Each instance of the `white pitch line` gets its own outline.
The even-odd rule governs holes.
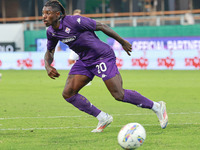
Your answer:
[[[79,118],[84,116],[48,116],[46,117],[14,117],[4,118],[0,118],[0,120],[4,120],[15,119],[35,119],[48,118],[74,118],[78,117]]]
[[[49,116],[45,117],[12,117],[4,118],[0,118],[0,120],[19,119],[39,119],[46,118],[44,119],[53,118],[74,118],[87,117],[91,117],[89,116]],[[154,113],[147,113],[143,114],[145,113],[142,113],[138,114],[112,114],[112,116],[131,116],[146,115],[154,115]],[[167,113],[170,115],[185,115],[196,114],[200,114],[200,112],[181,112],[179,113]]]
[[[92,128],[96,128],[96,126],[83,126],[79,127],[52,127],[46,128],[48,127],[42,128],[14,128],[0,129],[0,131],[9,131],[24,130],[22,131],[31,130],[50,130],[65,129],[81,129]],[[169,125],[200,125],[200,123],[169,123]],[[110,125],[109,128],[123,127],[125,125]],[[141,124],[144,126],[161,126],[158,124]]]

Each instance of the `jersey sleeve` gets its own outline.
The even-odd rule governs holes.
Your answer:
[[[56,46],[58,42],[58,40],[57,39],[53,37],[51,32],[47,30],[47,49],[50,51],[52,51]]]
[[[75,18],[76,20],[76,28],[79,30],[85,31],[83,30],[95,31],[96,29],[96,21],[90,18],[79,16],[75,16],[74,20]]]

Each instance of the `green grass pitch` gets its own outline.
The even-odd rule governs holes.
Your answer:
[[[44,70],[40,71],[23,70],[19,71],[11,70],[0,70],[2,74],[2,78],[0,82],[0,150],[120,150],[121,148],[117,142],[117,135],[122,126],[131,122],[137,122],[143,125],[146,130],[147,137],[144,143],[139,149],[144,150],[200,150],[200,70],[190,71],[174,71],[170,70],[162,71],[139,71],[135,70],[129,71],[120,71],[123,79],[123,87],[126,89],[131,89],[139,92],[150,99],[157,101],[164,100],[167,104],[167,110],[169,118],[169,123],[167,128],[163,130],[159,125],[156,115],[150,110],[139,108],[130,104],[115,101],[110,94],[100,78],[95,77],[91,86],[87,86],[79,92],[86,97],[96,106],[100,109],[114,116],[114,121],[110,126],[105,129],[103,133],[91,133],[90,131],[95,128],[98,122],[97,119],[82,112],[75,108],[70,104],[65,101],[62,97],[62,91],[69,71],[60,70],[59,72],[61,75],[59,79],[53,80],[49,78]]]

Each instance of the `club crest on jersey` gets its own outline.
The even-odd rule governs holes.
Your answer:
[[[71,29],[67,27],[66,26],[65,32],[69,34]]]

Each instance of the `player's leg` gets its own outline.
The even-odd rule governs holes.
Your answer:
[[[166,111],[166,106],[164,102],[155,102],[150,100],[142,95],[136,91],[124,89],[122,87],[122,79],[120,74],[116,74],[116,76],[110,79],[104,81],[107,87],[111,94],[116,100],[133,104],[139,107],[151,109],[155,112],[158,117],[162,128],[165,128],[167,125],[168,121],[168,117]]]
[[[140,94],[138,92],[130,90],[124,90],[122,87],[122,79],[120,74],[116,65],[116,59],[114,58],[110,58],[102,60],[96,64],[92,71],[93,71],[93,73],[102,78],[111,94],[115,99],[120,101],[132,103],[132,104],[143,107],[143,108],[147,108],[151,109],[153,105],[153,102]]]
[[[139,107],[151,109],[156,113],[160,121],[161,127],[164,128],[166,127],[168,121],[168,117],[166,111],[166,106],[164,102],[155,102],[145,97],[136,91],[133,90],[123,89],[122,84],[122,79],[120,74],[116,65],[116,59],[112,58],[113,59],[108,59],[100,60],[102,61],[98,64],[97,64],[95,70],[94,68],[94,73],[96,72],[99,74],[96,74],[97,76],[102,77],[102,78],[111,94],[116,100],[133,104]]]
[[[68,77],[66,81],[65,88],[64,86],[63,94],[62,94],[65,99],[69,98],[77,94],[80,90],[81,89],[91,80],[88,76],[84,75],[74,74],[76,75],[68,75]]]
[[[80,110],[85,112],[95,117],[99,120],[99,122],[96,129],[92,130],[92,132],[102,132],[104,128],[106,128],[113,120],[112,116],[100,110],[90,103],[87,98],[77,92],[91,80],[89,77],[88,77],[84,75],[69,75],[67,80],[66,83],[65,87],[63,91],[63,95],[64,99],[73,105]]]
[[[116,100],[126,102],[131,103],[138,106],[143,108],[147,108],[151,109],[153,105],[153,101],[152,101],[138,93],[138,92],[130,90],[124,89],[122,87],[122,81],[121,76],[120,74],[116,74],[116,76],[112,78],[105,81],[104,81],[108,89],[112,95]]]
[[[95,117],[99,120],[99,123],[97,127],[93,132],[102,132],[105,127],[112,122],[112,116],[111,116],[100,110],[90,103],[87,98],[82,95],[78,93],[82,87],[83,88],[89,81],[91,81],[94,75],[91,73],[77,61],[70,71],[69,75],[67,79],[65,87],[63,91],[63,96],[65,100],[73,105],[80,110],[85,112]],[[79,71],[79,75],[78,73]]]
[[[101,111],[89,102],[85,97],[78,93],[80,89],[86,85],[90,80],[90,78],[84,75],[69,75],[67,80],[66,83],[65,87],[62,94],[65,100],[73,105],[78,108],[78,109],[96,117]]]

